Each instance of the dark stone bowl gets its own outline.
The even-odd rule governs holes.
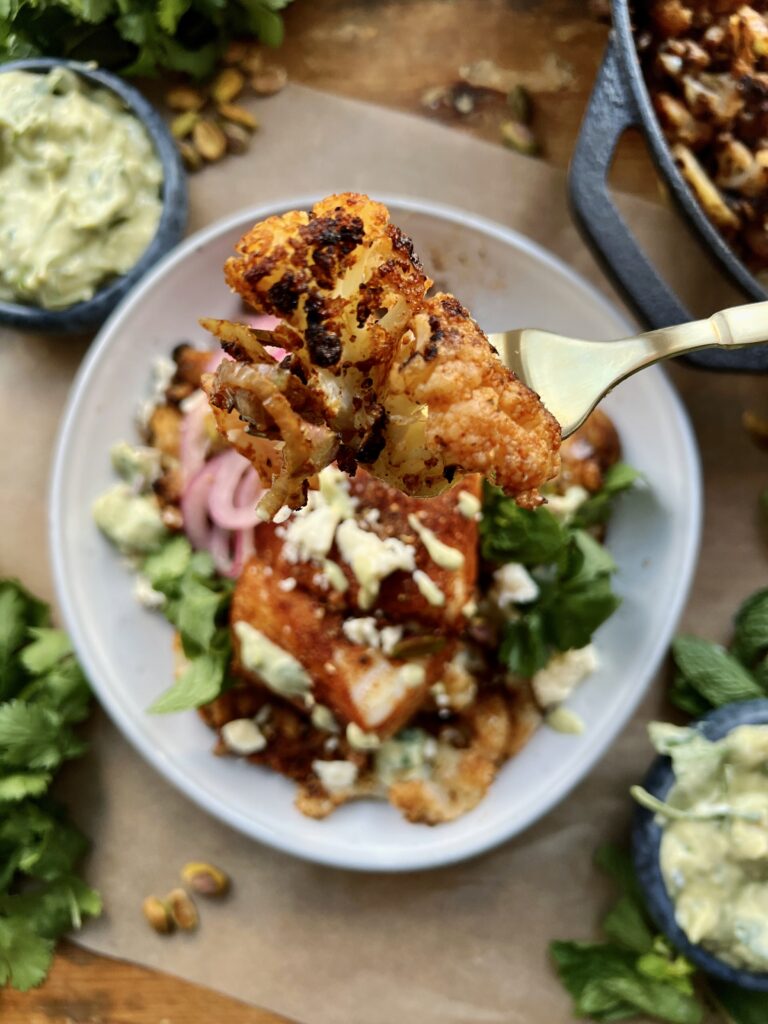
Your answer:
[[[634,813],[633,836],[633,854],[636,872],[644,892],[649,913],[658,927],[678,950],[705,973],[723,981],[749,989],[768,992],[768,972],[757,972],[733,967],[689,940],[676,921],[674,907],[663,880],[660,863],[660,849],[662,830],[651,811],[637,805]],[[768,698],[725,705],[693,723],[707,739],[714,741],[722,738],[739,725],[768,724]],[[648,792],[662,800],[666,798],[674,782],[671,759],[662,755],[655,760],[643,781],[643,786]]]
[[[48,310],[32,305],[0,301],[0,323],[30,331],[48,333],[73,333],[94,330],[102,323],[117,304],[155,263],[179,242],[186,227],[188,208],[186,175],[175,143],[159,114],[137,90],[116,75],[77,62],[51,58],[36,58],[10,62],[0,66],[0,74],[14,69],[43,73],[57,66],[67,66],[91,84],[109,89],[121,99],[127,109],[143,123],[154,145],[163,168],[162,198],[163,206],[155,236],[134,266],[123,275],[109,279],[90,299],[59,310]]]

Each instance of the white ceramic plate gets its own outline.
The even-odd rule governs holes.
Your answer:
[[[618,612],[597,634],[603,667],[579,689],[569,704],[587,723],[583,737],[564,736],[543,727],[518,757],[505,766],[480,807],[455,822],[434,828],[408,824],[386,803],[367,801],[344,806],[320,823],[302,816],[293,808],[294,784],[279,776],[237,760],[212,757],[212,735],[193,712],[163,717],[147,715],[144,709],[169,685],[172,675],[171,630],[161,615],[144,610],[133,599],[131,577],[91,521],[91,501],[113,482],[108,452],[115,440],[134,438],[134,410],[147,389],[152,359],[167,354],[182,339],[211,342],[196,322],[200,315],[238,318],[238,302],[225,285],[220,268],[239,237],[255,220],[312,202],[304,196],[281,205],[251,209],[196,234],[155,268],[112,315],[86,358],[71,393],[56,454],[50,503],[50,535],[57,590],[65,623],[100,700],[123,733],[158,771],[204,809],[253,838],[313,861],[354,869],[399,870],[433,867],[476,854],[520,832],[565,796],[599,759],[635,708],[666,650],[689,587],[699,542],[701,495],[698,460],[689,424],[678,400],[660,370],[647,371],[626,384],[605,405],[620,430],[627,460],[644,473],[650,487],[623,501],[610,529],[610,546],[620,567],[615,584],[625,600]],[[437,282],[460,296],[487,330],[536,325],[580,337],[606,339],[628,333],[628,324],[599,294],[551,255],[514,232],[474,216],[428,202],[385,197],[395,223],[408,232]]]

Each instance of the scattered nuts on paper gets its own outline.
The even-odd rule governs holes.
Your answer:
[[[229,887],[230,881],[225,872],[213,865],[202,862],[189,862],[182,868],[181,875],[182,881],[197,894],[208,896],[219,896],[225,894]]]
[[[198,912],[193,900],[183,888],[176,888],[171,891],[166,898],[169,911],[174,923],[181,929],[187,931],[193,931],[198,927],[199,921]]]
[[[153,929],[160,934],[168,934],[173,930],[174,924],[169,908],[166,903],[155,896],[149,896],[142,902],[142,910],[145,917]]]

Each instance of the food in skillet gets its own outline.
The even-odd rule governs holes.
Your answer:
[[[653,104],[681,171],[706,214],[741,258],[757,273],[768,271],[768,17],[768,4],[761,0],[748,5],[734,0],[656,0],[650,3],[635,3],[633,12],[638,50]]]
[[[259,505],[264,518],[271,519],[281,507],[302,508],[307,501],[308,481],[333,462],[353,474],[357,465],[406,494],[421,497],[434,496],[467,474],[479,473],[530,509],[542,501],[538,489],[558,472],[559,427],[534,394],[505,367],[481,330],[457,299],[445,293],[427,297],[431,285],[409,239],[390,223],[387,208],[363,195],[347,193],[321,200],[311,212],[293,211],[255,225],[239,242],[236,254],[225,265],[226,282],[257,312],[281,319],[272,333],[225,321],[203,320],[229,356],[203,384],[222,434],[235,449],[248,458],[268,485]],[[285,354],[279,361],[266,349],[277,345]]]
[[[472,473],[431,498],[409,496],[360,467],[352,477],[333,464],[322,469],[304,507],[263,522],[254,507],[269,482],[219,435],[201,385],[221,355],[182,344],[160,367],[161,380],[141,414],[142,445],[117,444],[112,459],[121,481],[95,503],[98,526],[135,563],[137,598],[164,613],[175,627],[179,678],[151,710],[169,712],[196,708],[216,734],[215,753],[240,757],[289,777],[297,786],[297,808],[318,819],[354,798],[385,798],[410,821],[435,824],[455,819],[479,804],[501,766],[523,746],[543,720],[562,730],[579,731],[579,719],[563,705],[574,687],[598,665],[592,634],[619,604],[611,589],[612,561],[601,541],[613,497],[632,483],[635,474],[619,461],[620,442],[610,420],[599,412],[563,446],[560,475],[542,488],[547,506],[528,511]]]

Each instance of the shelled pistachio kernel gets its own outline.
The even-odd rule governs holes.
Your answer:
[[[254,131],[259,127],[259,123],[255,116],[247,109],[239,105],[231,103],[219,103],[217,106],[217,111],[220,116],[227,121],[231,122],[249,130]]]
[[[200,118],[199,114],[195,111],[186,111],[174,117],[171,123],[170,130],[174,138],[179,139],[186,138],[193,130]]]
[[[142,911],[146,919],[154,930],[160,934],[168,934],[173,930],[174,924],[169,907],[166,903],[155,896],[147,896],[142,903]]]
[[[242,90],[245,84],[245,78],[240,71],[232,67],[226,67],[218,74],[211,85],[211,95],[216,103],[227,103],[236,98]]]
[[[167,895],[166,902],[173,922],[181,929],[187,931],[195,930],[199,923],[199,916],[193,900],[183,888],[176,888]]]
[[[183,111],[198,111],[205,105],[206,99],[205,94],[198,89],[187,85],[179,85],[169,88],[165,94],[165,101],[168,107],[174,110]]]
[[[219,161],[226,151],[227,144],[226,136],[220,126],[216,123],[207,119],[197,121],[192,132],[192,137],[195,147],[204,159],[210,162]]]
[[[501,134],[504,144],[508,147],[524,155],[535,155],[539,153],[539,145],[530,128],[520,122],[514,121],[505,121],[500,128]]]
[[[203,158],[194,146],[189,141],[183,140],[178,140],[177,146],[187,170],[194,172],[199,170],[203,164]]]
[[[189,862],[182,868],[181,875],[182,880],[193,892],[206,896],[219,896],[226,893],[230,884],[229,877],[220,869],[214,865],[203,862]]]

